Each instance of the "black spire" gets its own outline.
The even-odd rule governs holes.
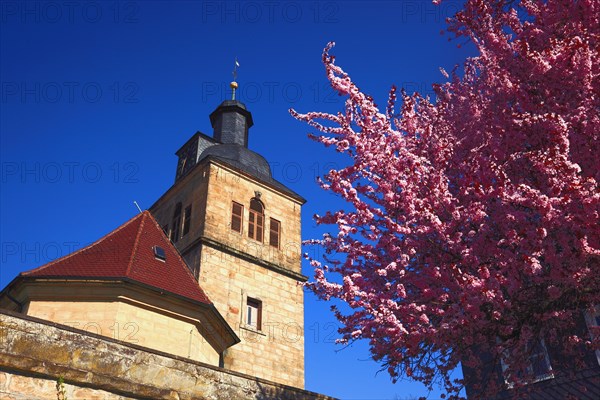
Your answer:
[[[219,105],[216,110],[210,114],[210,119],[213,130],[213,138],[217,141],[224,144],[237,144],[248,148],[248,130],[253,124],[252,114],[247,110],[244,104],[236,100],[226,100]]]

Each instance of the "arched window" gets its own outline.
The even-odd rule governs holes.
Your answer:
[[[175,243],[177,242],[180,236],[181,220],[181,216],[182,206],[181,202],[180,202],[176,204],[172,222],[171,240],[174,244]]]
[[[254,198],[250,202],[249,216],[248,227],[248,236],[251,238],[261,242],[263,241],[264,225],[264,208],[262,203],[258,199]]]

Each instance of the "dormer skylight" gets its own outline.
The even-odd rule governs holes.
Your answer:
[[[155,258],[158,259],[162,261],[166,261],[166,255],[165,251],[162,247],[158,246],[153,246],[153,250]]]

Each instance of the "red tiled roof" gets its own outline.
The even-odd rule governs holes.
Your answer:
[[[107,235],[90,245],[71,254],[32,270],[21,273],[23,277],[48,278],[56,277],[65,278],[117,278],[128,279],[168,292],[203,303],[212,304],[173,245],[165,235],[156,221],[148,211],[144,211]],[[165,262],[156,258],[153,249],[154,245],[164,248],[166,258]]]

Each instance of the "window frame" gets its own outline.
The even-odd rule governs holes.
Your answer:
[[[248,221],[248,237],[259,242],[264,243],[264,222],[265,218],[264,211],[264,206],[262,202],[256,198],[252,198],[250,202]],[[253,208],[254,205],[260,206],[260,210]]]
[[[524,384],[530,384],[551,379],[555,377],[548,351],[543,338],[536,339],[543,351],[534,354],[530,354],[528,358],[529,362],[527,366],[526,373],[532,378],[530,382]],[[508,356],[500,358],[502,376],[505,383],[509,389],[513,388],[516,382],[523,379],[519,377],[515,379],[507,374],[507,372],[509,361],[507,362]],[[533,357],[541,355],[539,354],[543,354],[545,363],[548,367],[548,372],[538,375],[535,374]]]
[[[244,209],[244,205],[236,202],[232,200],[231,214],[230,227],[233,231],[241,234],[243,233]],[[239,218],[239,230],[234,228],[234,218]],[[236,206],[239,206],[240,210],[240,214],[238,216],[234,211]]]
[[[261,336],[266,336],[266,332],[262,330],[266,327],[266,314],[265,305],[261,296],[260,296],[255,292],[250,292],[245,289],[241,289],[239,320],[239,328]],[[253,301],[258,302],[259,308],[256,313],[257,317],[257,326],[249,325],[248,322],[248,298],[251,302]],[[243,333],[242,337],[249,340],[254,340],[252,335],[248,335]]]
[[[269,244],[270,246],[278,249],[280,248],[281,238],[281,221],[271,217],[269,223],[270,221],[269,228]],[[273,237],[275,231],[276,237],[276,243],[273,243]],[[275,223],[277,227],[276,231],[273,228],[273,224]]]
[[[181,236],[183,237],[187,235],[187,233],[189,233],[191,225],[192,204],[189,204],[184,210],[183,215],[182,234]]]
[[[262,301],[258,299],[251,297],[246,297],[245,322],[246,326],[257,331],[262,331]],[[254,315],[256,320],[257,321],[253,321],[251,317]]]
[[[170,239],[173,243],[177,243],[180,238],[181,224],[182,204],[183,203],[179,202],[175,204],[175,209],[173,214],[171,235]]]
[[[166,252],[164,248],[160,246],[156,245],[152,247],[152,248],[154,256],[155,259],[162,262],[166,262]]]

